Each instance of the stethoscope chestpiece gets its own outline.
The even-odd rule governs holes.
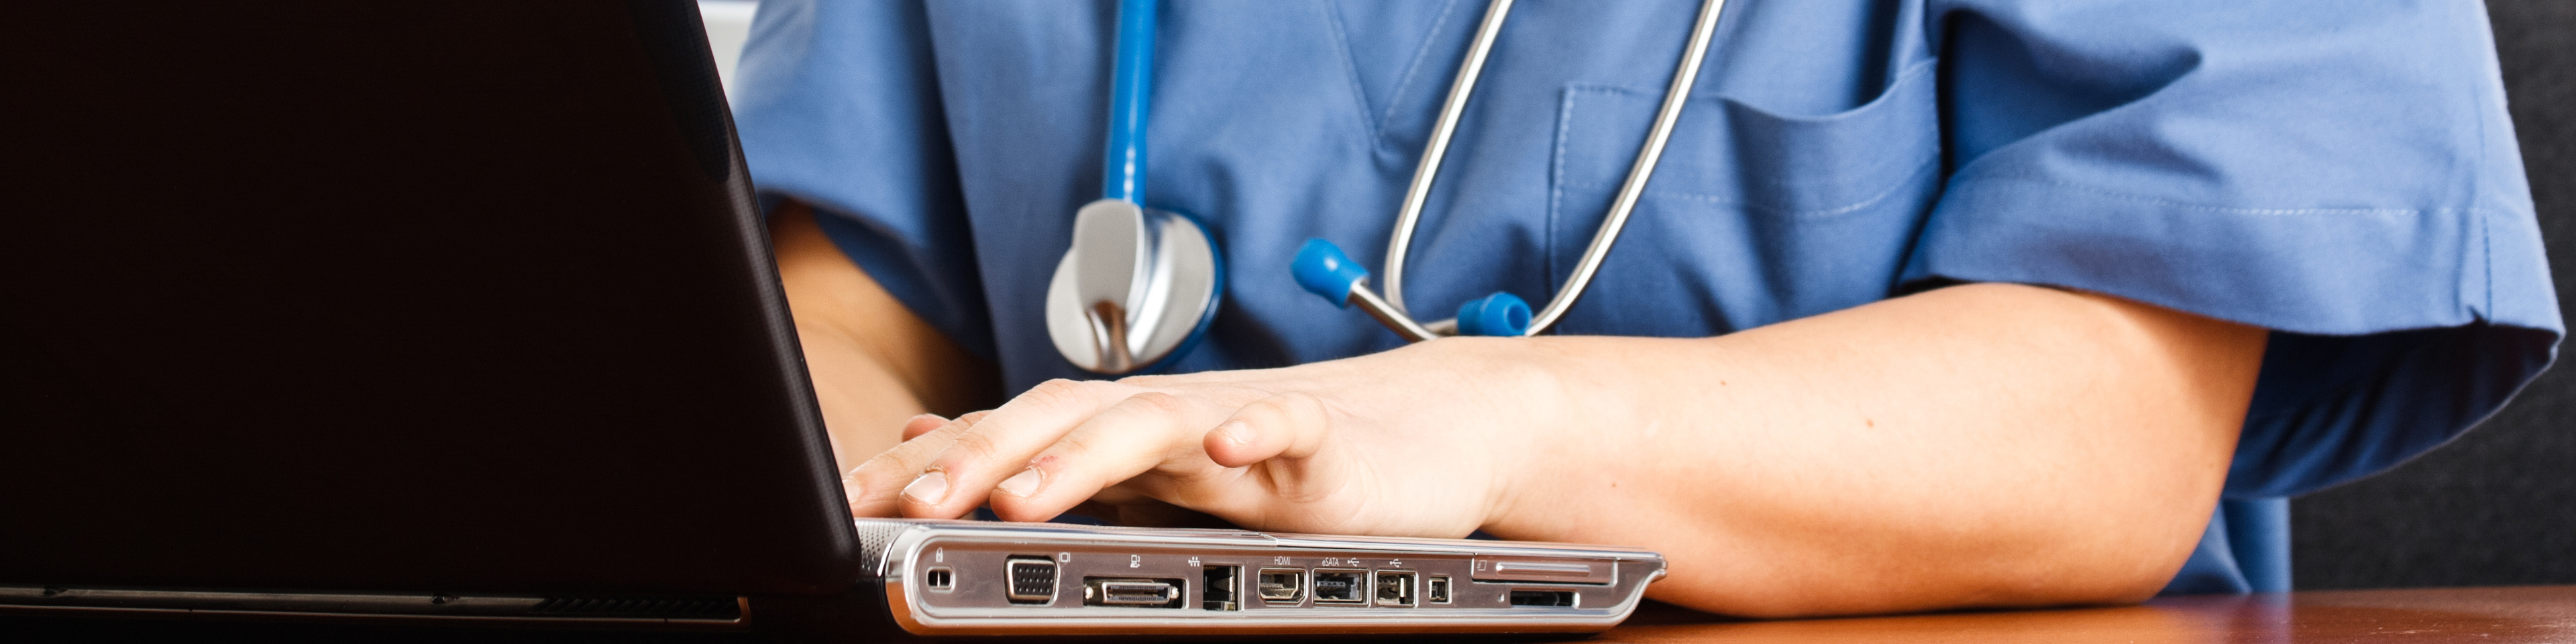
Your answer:
[[[1194,219],[1178,213],[1142,207],[1126,200],[1104,199],[1085,205],[1077,212],[1072,245],[1057,265],[1046,296],[1045,317],[1050,337],[1061,355],[1076,366],[1100,374],[1126,374],[1152,367],[1186,347],[1212,320],[1221,295],[1222,268],[1212,235]]]

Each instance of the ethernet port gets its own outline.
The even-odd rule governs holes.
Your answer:
[[[1266,568],[1259,571],[1257,581],[1257,593],[1265,604],[1294,605],[1302,601],[1305,588],[1305,571],[1298,569],[1286,569]]]
[[[1417,576],[1413,571],[1397,570],[1379,570],[1374,573],[1374,599],[1376,604],[1382,606],[1410,607],[1415,605],[1415,583]]]
[[[1312,584],[1313,600],[1319,604],[1365,604],[1369,602],[1366,587],[1369,572],[1365,570],[1337,570],[1319,569],[1314,571]]]
[[[1236,611],[1242,608],[1238,598],[1240,566],[1209,565],[1203,567],[1203,579],[1202,606],[1204,610],[1221,611]]]

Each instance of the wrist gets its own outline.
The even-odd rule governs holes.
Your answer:
[[[1422,348],[1439,352],[1450,376],[1441,379],[1452,389],[1439,398],[1460,402],[1453,416],[1436,420],[1450,425],[1461,443],[1479,446],[1489,466],[1478,527],[1492,534],[1534,535],[1533,527],[1553,521],[1530,521],[1548,513],[1535,507],[1547,505],[1548,490],[1565,479],[1567,468],[1590,462],[1583,452],[1593,447],[1565,428],[1583,426],[1587,421],[1575,390],[1581,387],[1580,362],[1563,351],[1554,338],[1502,338],[1455,337],[1422,344]]]
[[[1623,372],[1602,370],[1605,356],[1621,349],[1602,345],[1602,338],[1544,337],[1505,340],[1497,367],[1509,371],[1511,414],[1504,423],[1514,429],[1495,439],[1500,454],[1494,494],[1483,529],[1490,534],[1519,540],[1571,541],[1583,538],[1571,530],[1608,507],[1622,505],[1622,494],[1639,491],[1621,488],[1620,478],[1633,463],[1621,464],[1619,459],[1635,457],[1621,450],[1627,430],[1646,422],[1632,413],[1640,409],[1619,379]]]

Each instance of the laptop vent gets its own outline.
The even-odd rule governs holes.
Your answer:
[[[530,610],[531,614],[559,617],[597,617],[729,620],[740,618],[740,605],[736,598],[723,596],[699,597],[589,595],[550,595]]]

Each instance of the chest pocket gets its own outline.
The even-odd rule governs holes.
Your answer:
[[[1787,115],[1721,96],[1692,96],[1644,195],[1593,287],[1565,320],[1564,332],[1680,336],[1713,335],[1863,304],[1886,297],[1940,184],[1940,137],[1934,64],[1929,60],[1907,69],[1878,97],[1847,111],[1813,116]],[[1563,93],[1549,195],[1552,269],[1574,267],[1625,177],[1662,99],[1658,89],[1572,85]]]

